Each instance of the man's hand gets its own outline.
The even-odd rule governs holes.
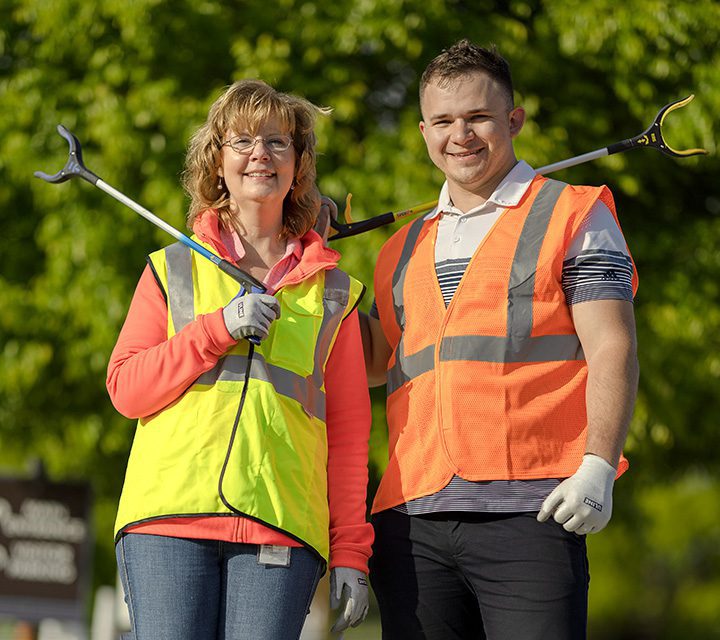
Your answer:
[[[369,601],[368,582],[366,574],[358,570],[344,567],[335,567],[330,574],[330,607],[334,610],[340,606],[343,600],[345,602],[335,623],[331,629],[332,632],[341,632],[350,627],[355,627],[364,621],[369,609]]]
[[[321,204],[319,213],[315,224],[313,228],[322,238],[325,245],[327,246],[328,240],[331,230],[331,220],[337,220],[338,216],[338,208],[335,202],[330,198],[326,196],[321,196]]]
[[[268,336],[271,323],[280,317],[280,306],[278,300],[273,296],[266,294],[250,293],[245,295],[233,298],[223,310],[223,317],[228,331],[234,339],[238,340],[251,336],[255,336],[262,340]]]
[[[537,517],[538,522],[544,522],[552,515],[555,521],[563,525],[565,530],[582,535],[601,531],[610,520],[612,512],[612,491],[617,470],[601,457],[591,454],[585,454],[582,462],[576,473],[559,484],[545,500]]]

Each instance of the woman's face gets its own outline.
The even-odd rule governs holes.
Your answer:
[[[289,131],[283,127],[277,119],[271,118],[261,125],[255,134],[244,131],[228,130],[222,147],[221,164],[218,170],[219,175],[223,177],[233,203],[241,208],[244,201],[250,201],[267,204],[275,203],[280,207],[293,182],[295,172],[296,154]]]

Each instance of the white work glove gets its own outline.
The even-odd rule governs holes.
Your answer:
[[[344,599],[345,603],[330,632],[341,632],[350,627],[356,627],[364,621],[369,609],[369,596],[367,575],[359,570],[343,567],[336,567],[330,571],[330,606],[332,610],[338,609]]]
[[[319,213],[313,228],[322,238],[325,245],[327,246],[328,242],[328,238],[332,229],[331,226],[331,220],[337,220],[338,216],[338,208],[335,202],[330,198],[326,196],[321,196],[321,204]]]
[[[552,515],[556,522],[563,525],[564,530],[582,535],[600,531],[608,524],[612,513],[612,491],[617,470],[601,457],[593,454],[585,454],[582,462],[576,473],[559,484],[545,500],[537,517],[538,522],[544,522]]]
[[[280,306],[278,300],[273,296],[268,294],[250,293],[245,295],[233,298],[223,310],[223,316],[226,327],[233,338],[237,340],[251,336],[255,336],[262,340],[268,336],[271,323],[280,317]]]

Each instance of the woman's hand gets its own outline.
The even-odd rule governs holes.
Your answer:
[[[267,338],[271,323],[280,317],[280,306],[278,301],[274,296],[267,294],[250,293],[233,299],[223,310],[223,316],[226,327],[231,336],[237,340],[251,336],[256,336],[261,340]]]
[[[336,567],[331,570],[330,577],[330,601],[331,609],[335,610],[343,604],[339,616],[330,631],[335,632],[341,632],[350,627],[356,627],[364,621],[368,613],[369,607],[369,596],[367,574],[355,569],[344,567]]]

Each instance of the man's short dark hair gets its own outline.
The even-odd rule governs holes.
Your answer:
[[[454,44],[449,48],[445,49],[430,62],[421,76],[420,85],[420,103],[427,84],[432,82],[444,86],[461,77],[476,73],[485,73],[500,84],[502,88],[506,91],[510,107],[514,106],[513,87],[509,63],[499,54],[494,44],[488,48],[477,46],[465,38]]]

